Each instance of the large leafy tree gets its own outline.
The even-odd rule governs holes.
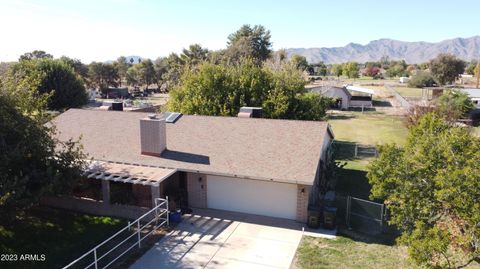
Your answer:
[[[372,186],[371,198],[383,199],[391,213],[390,223],[397,226],[402,232],[399,242],[409,246],[409,256],[420,265],[432,268],[461,268],[471,263],[480,263],[480,202],[480,140],[470,134],[469,129],[460,127],[454,127],[433,113],[425,115],[416,125],[412,126],[406,144],[403,148],[393,144],[381,146],[379,158],[373,161],[369,167],[368,177]]]
[[[82,79],[82,81],[86,82],[88,78],[88,66],[83,63],[78,59],[73,59],[66,56],[63,56],[59,59],[63,61],[68,65],[71,66],[78,77]]]
[[[166,86],[167,91],[180,84],[180,78],[181,77],[185,68],[184,63],[181,58],[181,57],[174,53],[172,53],[167,57],[163,59],[162,60],[162,65],[164,66],[165,70],[162,74],[162,79]]]
[[[256,63],[260,63],[264,61],[270,57],[272,52],[272,44],[270,40],[271,36],[270,31],[261,25],[249,26],[251,25],[243,25],[240,29],[233,33],[228,36],[227,49],[226,53],[228,57],[232,58],[234,62],[238,62],[242,58],[250,58],[255,59]]]
[[[209,53],[208,49],[200,47],[202,46],[198,44],[191,44],[188,49],[183,49],[182,53],[180,57],[184,64],[190,65],[191,66],[195,66],[204,61],[208,58],[208,53]]]
[[[207,62],[199,65],[197,69],[186,69],[181,79],[181,84],[170,92],[170,99],[168,105],[169,110],[190,114],[234,116],[239,112],[241,106],[252,106],[263,107],[265,117],[274,118],[283,118],[316,120],[322,118],[329,103],[326,98],[310,96],[304,98],[305,90],[305,80],[301,71],[292,64],[288,63],[279,68],[259,67],[251,58],[233,66],[225,64],[214,64]],[[310,116],[313,112],[316,116]]]
[[[52,55],[45,52],[46,51],[38,50],[33,50],[35,51],[24,53],[24,54],[20,56],[19,61],[30,60],[43,59],[47,58],[48,59],[53,59],[53,57]]]
[[[124,56],[120,56],[113,64],[115,67],[117,71],[119,80],[119,85],[122,86],[122,81],[126,81],[127,79],[127,72],[130,66],[130,65],[127,61],[126,57]]]
[[[34,80],[38,82],[36,92],[38,95],[49,94],[48,107],[51,110],[60,110],[75,107],[81,107],[87,103],[87,96],[83,82],[75,73],[72,67],[62,60],[55,60],[47,58],[33,60],[23,60],[11,67],[7,80],[7,84],[10,85],[9,90],[17,91],[20,89],[14,85],[22,85],[24,81],[29,82]]]
[[[406,72],[407,65],[405,61],[403,60],[401,61],[391,61],[386,72],[387,76],[392,78],[393,77],[407,76],[408,74],[407,70]]]
[[[164,84],[165,80],[164,75],[165,74],[168,72],[168,67],[167,62],[165,57],[160,57],[162,58],[157,58],[154,62],[154,67],[156,82],[158,87],[161,88]]]
[[[60,142],[55,137],[55,129],[51,124],[45,125],[47,113],[43,113],[49,94],[39,94],[37,90],[40,80],[33,79],[29,81],[23,80],[14,87],[22,88],[17,90],[5,89],[14,85],[3,85],[0,94],[0,210],[3,218],[19,210],[34,204],[43,196],[70,192],[74,184],[80,177],[85,165],[86,156],[82,153],[81,148],[76,141]]]
[[[153,62],[149,59],[144,59],[143,61],[138,64],[139,76],[141,83],[146,86],[147,89],[150,84],[157,82],[156,81],[156,76]]]
[[[291,62],[299,69],[303,71],[307,70],[309,67],[308,61],[307,61],[306,57],[300,55],[294,54],[290,59]]]
[[[347,62],[349,63],[345,63],[342,69],[342,73],[348,77],[349,78],[358,78],[359,76],[359,68],[357,63],[355,62]]]
[[[436,110],[446,121],[452,122],[464,116],[474,108],[473,104],[469,96],[465,93],[461,92],[457,90],[450,90],[445,92],[436,100],[437,105]]]
[[[449,54],[440,54],[434,59],[430,61],[429,66],[432,73],[437,79],[440,84],[443,85],[454,82],[459,76],[459,75],[463,73],[465,68],[465,62],[457,58],[453,55]]]
[[[90,86],[97,88],[104,92],[110,87],[118,87],[119,77],[117,69],[113,64],[109,64],[97,62],[92,62],[89,66],[88,76],[89,78],[89,82]]]
[[[417,88],[430,87],[437,85],[437,81],[436,81],[435,77],[433,77],[431,73],[426,71],[418,70],[415,75],[412,76],[408,82],[408,86]]]
[[[341,64],[333,64],[331,67],[331,71],[330,71],[332,75],[339,77],[343,74],[344,74],[343,67],[343,65]]]

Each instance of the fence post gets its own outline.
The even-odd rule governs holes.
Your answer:
[[[138,237],[137,235],[138,241],[138,247],[141,248],[141,243],[140,239],[141,241],[140,226],[140,221],[138,218],[137,223],[137,233]]]
[[[95,247],[94,252],[94,257],[95,269],[98,269],[97,253],[97,250]]]
[[[350,210],[351,204],[351,196],[347,196],[346,214],[346,223],[349,230],[350,228],[350,212],[351,208]]]
[[[358,151],[358,144],[355,143],[354,153],[354,157],[357,157]]]
[[[384,220],[384,206],[386,205],[382,204],[381,207],[381,212],[380,217],[381,215],[381,220],[380,224],[382,233],[383,233],[383,228],[384,228],[383,226],[384,222],[383,224]]]
[[[169,203],[168,196],[166,196],[166,214],[167,212],[166,216],[167,215],[166,219],[167,223],[167,226],[169,226]]]

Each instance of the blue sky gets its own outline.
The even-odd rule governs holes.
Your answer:
[[[64,55],[80,59],[85,62],[115,59],[120,55],[138,55],[151,58],[167,55],[171,52],[179,52],[190,44],[197,43],[210,49],[219,49],[226,46],[227,36],[244,24],[261,24],[271,31],[274,49],[297,47],[322,47],[343,46],[350,42],[365,44],[378,38],[389,38],[407,41],[425,41],[434,42],[457,37],[469,37],[480,34],[480,1],[432,1],[428,0],[378,1],[317,1],[227,0],[219,1],[195,0],[171,1],[111,0],[84,0],[80,1],[58,0],[0,0],[0,20],[2,36],[0,43],[0,61],[16,60],[22,53],[36,49],[44,50],[57,57]]]

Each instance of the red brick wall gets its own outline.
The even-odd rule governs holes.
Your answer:
[[[309,195],[311,187],[312,186],[304,185],[297,185],[297,207],[296,220],[299,222],[305,223],[307,222],[308,212],[308,207]]]

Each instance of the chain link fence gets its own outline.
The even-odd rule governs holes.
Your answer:
[[[378,157],[378,152],[376,147],[369,145],[357,144],[357,143],[341,141],[334,141],[333,146],[336,153],[336,158],[341,160],[354,158],[373,157]]]
[[[379,234],[384,232],[387,218],[387,212],[384,204],[371,201],[350,196],[343,196],[337,194],[336,198],[337,214],[338,220],[340,224],[345,224],[350,229],[370,234]]]

